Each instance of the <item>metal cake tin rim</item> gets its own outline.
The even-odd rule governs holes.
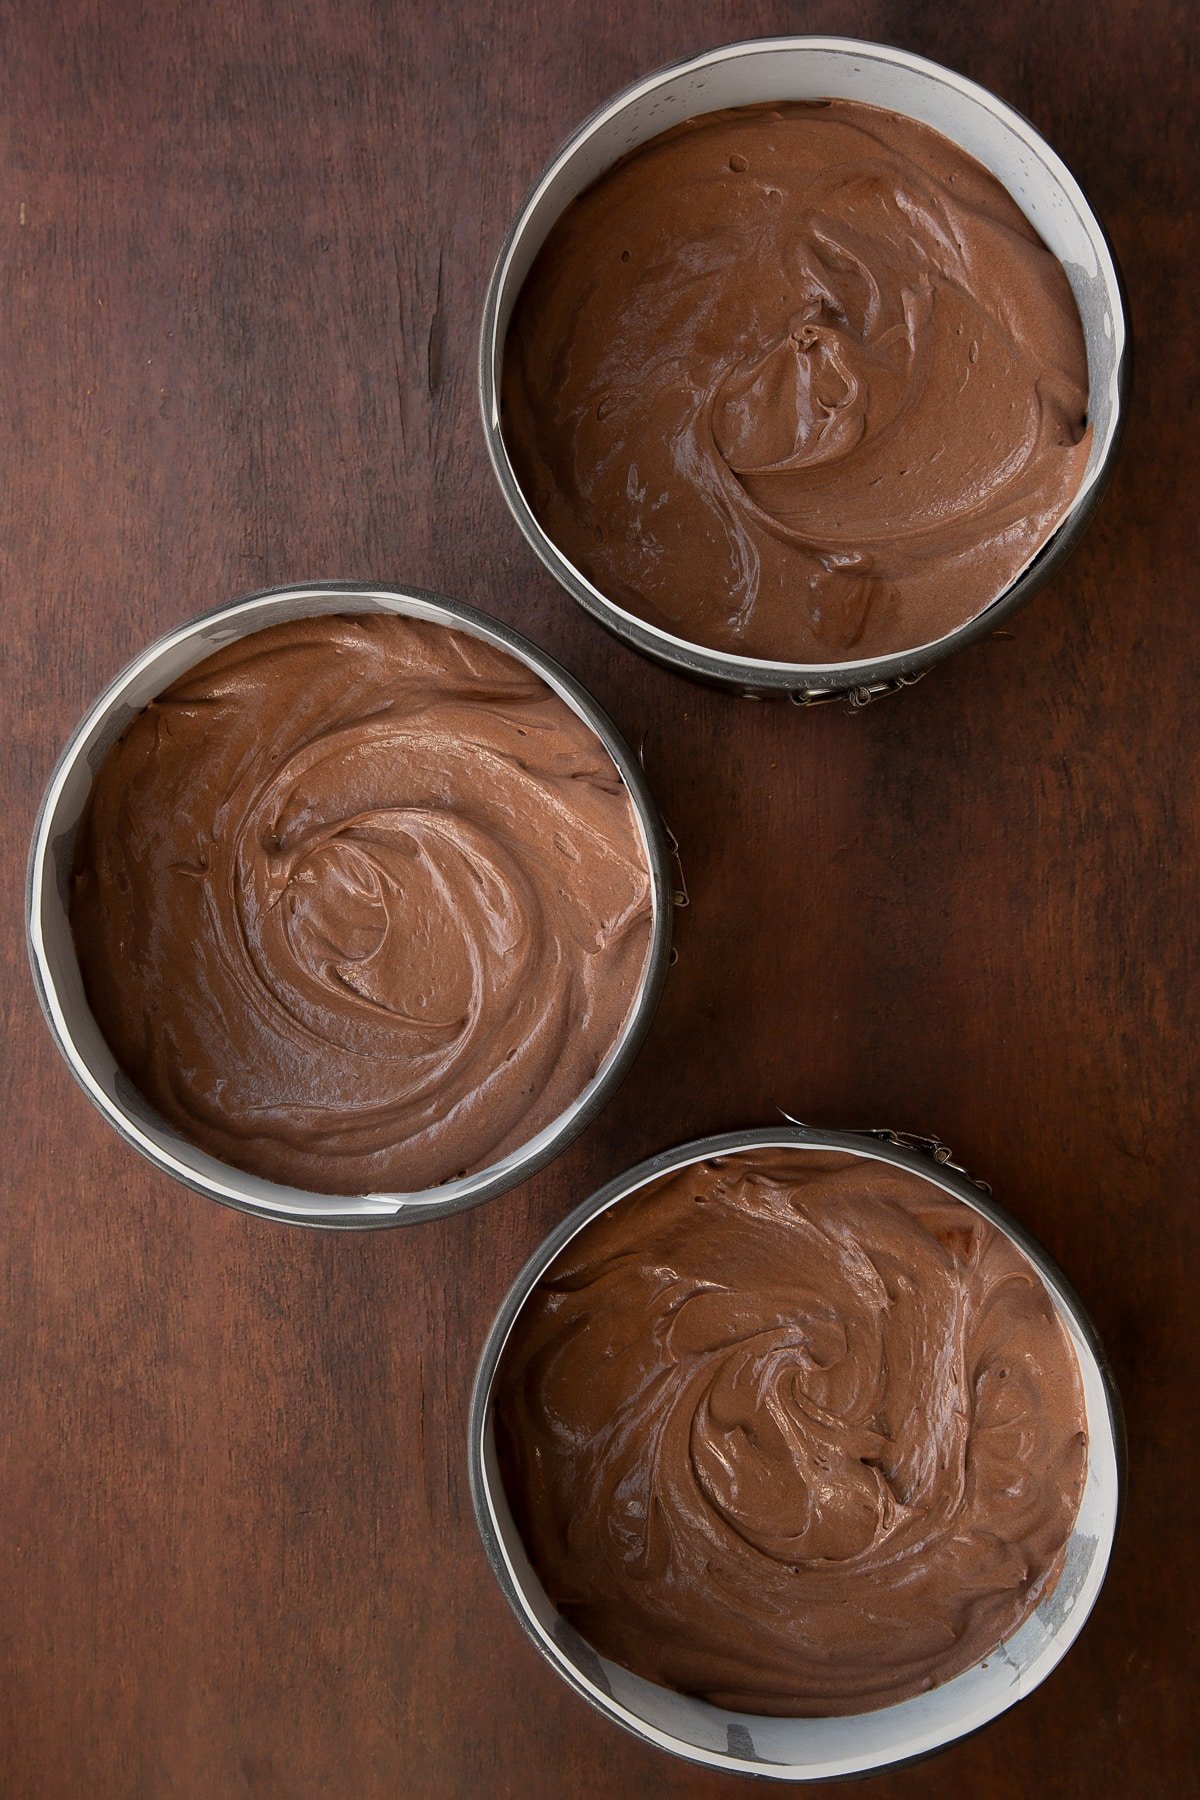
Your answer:
[[[695,1139],[645,1159],[607,1182],[577,1206],[543,1238],[511,1282],[486,1334],[472,1383],[467,1426],[468,1479],[475,1522],[489,1568],[524,1633],[559,1677],[597,1712],[644,1743],[697,1766],[760,1778],[811,1784],[884,1772],[921,1762],[986,1728],[1053,1675],[1086,1626],[1107,1578],[1122,1519],[1128,1478],[1125,1424],[1119,1392],[1100,1334],[1073,1285],[1031,1231],[959,1169],[935,1162],[929,1155],[864,1130],[836,1130],[796,1125],[723,1132]],[[1103,1551],[1103,1570],[1094,1595],[1086,1605],[1072,1608],[1072,1629],[1054,1659],[1031,1686],[1008,1699],[988,1717],[914,1753],[813,1776],[791,1765],[766,1766],[676,1740],[667,1744],[628,1709],[600,1695],[581,1680],[570,1661],[536,1629],[500,1543],[492,1509],[492,1488],[484,1461],[494,1382],[510,1332],[539,1278],[577,1233],[607,1208],[627,1199],[655,1178],[708,1159],[756,1148],[797,1148],[845,1152],[908,1170],[967,1204],[999,1228],[1025,1254],[1069,1316],[1096,1371],[1104,1398],[1115,1473],[1115,1501],[1111,1531]]]
[[[1110,481],[1125,431],[1133,335],[1126,288],[1111,238],[1071,168],[1020,110],[976,81],[926,57],[874,40],[811,33],[738,40],[665,65],[630,83],[603,102],[569,133],[526,190],[508,227],[487,283],[479,338],[477,384],[488,459],[508,509],[530,548],[563,589],[599,623],[642,655],[693,678],[744,691],[836,698],[909,684],[952,653],[990,635],[1043,587],[1082,538]],[[675,79],[744,56],[796,51],[829,52],[866,56],[941,81],[990,111],[1030,148],[1064,191],[1108,266],[1120,340],[1114,367],[1115,405],[1108,445],[1095,471],[1074,499],[1068,512],[1023,571],[979,613],[937,640],[877,657],[837,663],[798,663],[719,651],[656,627],[607,597],[581,573],[541,527],[517,479],[501,430],[496,371],[499,315],[508,285],[509,267],[543,191],[599,128],[636,100]]]
[[[381,1229],[447,1217],[497,1197],[546,1166],[595,1119],[625,1077],[646,1036],[660,998],[669,959],[672,919],[671,852],[658,808],[639,760],[604,708],[573,674],[521,632],[476,607],[431,589],[405,584],[392,586],[327,578],[258,589],[210,608],[158,636],[126,663],[86,710],[57,757],[39,803],[27,860],[24,917],[26,946],[38,1002],[51,1035],[73,1078],[99,1113],[127,1144],[171,1179],[215,1202],[266,1220],[324,1230]],[[448,1196],[439,1199],[440,1189],[344,1196],[267,1182],[280,1196],[278,1202],[235,1191],[247,1176],[230,1164],[221,1164],[230,1192],[181,1160],[173,1161],[139,1130],[125,1109],[103,1092],[76,1046],[50,969],[41,928],[40,909],[50,851],[50,828],[64,786],[88,738],[141,671],[207,626],[261,608],[328,599],[334,612],[337,598],[383,602],[372,610],[414,616],[402,603],[412,601],[439,614],[446,629],[463,628],[513,655],[548,684],[593,731],[616,766],[630,796],[650,875],[652,908],[650,941],[638,991],[604,1067],[572,1105],[534,1136],[547,1138],[533,1152],[518,1151],[472,1176],[445,1184]],[[184,1152],[203,1154],[176,1133]]]

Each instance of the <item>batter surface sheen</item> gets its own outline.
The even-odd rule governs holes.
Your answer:
[[[523,1306],[505,1350],[496,1385],[496,1431],[502,1476],[519,1531],[549,1598],[599,1652],[648,1679],[738,1711],[796,1716],[844,1714],[878,1708],[924,1691],[976,1664],[1013,1633],[1057,1581],[1087,1472],[1086,1421],[1077,1359],[1040,1275],[1006,1236],[972,1210],[906,1170],[841,1154],[763,1148],[688,1167],[617,1203],[570,1242]]]
[[[719,651],[781,661],[841,663],[931,643],[976,616],[1010,584],[1067,513],[1089,458],[1086,351],[1080,321],[1064,271],[997,180],[944,136],[909,118],[854,102],[754,105],[696,117],[633,151],[565,210],[543,245],[513,311],[502,368],[502,430],[520,486],[547,535],[604,596],[656,626]]]
[[[652,883],[634,807],[617,769],[590,727],[518,659],[464,632],[383,613],[318,617],[276,625],[219,650],[137,715],[101,765],[78,834],[69,914],[88,1000],[117,1061],[164,1119],[192,1142],[241,1170],[320,1192],[416,1191],[482,1168],[523,1145],[578,1098],[616,1042],[639,989],[652,929]]]

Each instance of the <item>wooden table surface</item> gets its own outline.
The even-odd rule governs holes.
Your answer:
[[[463,1435],[469,1383],[486,1326],[521,1261],[568,1207],[637,1158],[693,1135],[777,1118],[938,1131],[1061,1261],[1102,1329],[1124,1394],[1130,1437],[1129,1509],[1108,1584],[1082,1640],[1044,1687],[976,1739],[866,1788],[882,1797],[1148,1795],[1195,1791],[1197,1257],[1197,757],[1195,76],[1187,5],[1165,0],[852,3],[373,4],[2,0],[0,579],[4,608],[4,1292],[0,1328],[0,1791],[5,1797],[372,1798],[378,1796],[733,1796],[749,1790],[641,1747],[570,1694],[520,1634],[485,1564],[469,1506]],[[661,673],[606,636],[542,572],[508,516],[487,466],[475,392],[475,339],[490,262],[528,181],[575,121],[640,72],[722,41],[786,30],[851,33],[901,44],[961,69],[1022,109],[1071,163],[1111,232],[1128,281],[1139,358],[1124,459],[1086,543],[1006,633],[863,713],[747,703]],[[681,844],[690,897],[661,1011],[633,1072],[597,1124],[536,1181],[465,1217],[390,1233],[334,1236],[259,1223],[184,1192],[127,1150],[76,1090],[38,1014],[26,968],[20,889],[36,803],[60,745],[98,689],[154,635],[241,591],[320,575],[426,584],[494,610],[566,661],[645,750],[650,779]]]

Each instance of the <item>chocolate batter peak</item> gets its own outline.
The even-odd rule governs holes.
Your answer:
[[[738,1711],[801,1716],[871,1711],[924,1691],[973,1666],[1013,1633],[1056,1583],[1083,1489],[1087,1457],[1084,1405],[1075,1355],[1038,1272],[998,1229],[913,1174],[850,1156],[769,1149],[690,1166],[619,1202],[570,1242],[524,1306],[507,1345],[496,1387],[495,1418],[502,1476],[519,1531],[549,1598],[599,1652],[648,1679]]]
[[[605,597],[660,628],[723,652],[775,660],[820,664],[880,656],[932,642],[974,617],[1008,586],[1064,517],[1083,477],[1088,455],[1086,345],[1066,275],[998,181],[942,135],[912,119],[854,102],[752,106],[693,118],[632,152],[568,208],[548,236],[513,311],[502,371],[503,434],[520,484],[545,533]]]
[[[88,1002],[118,1062],[164,1119],[194,1144],[242,1170],[304,1188],[341,1194],[419,1190],[490,1165],[549,1125],[585,1089],[619,1036],[639,988],[652,928],[651,877],[629,793],[600,741],[549,687],[515,658],[468,634],[393,614],[320,617],[276,625],[219,650],[138,715],[102,763],[78,834],[70,917]]]

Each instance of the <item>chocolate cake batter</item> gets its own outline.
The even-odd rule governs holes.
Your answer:
[[[518,480],[545,533],[607,599],[675,635],[725,652],[784,661],[840,663],[928,644],[974,617],[1010,584],[1065,515],[1088,462],[1086,353],[1079,316],[1064,272],[995,177],[929,126],[876,108],[841,100],[728,109],[686,122],[632,152],[564,211],[539,253],[512,315],[502,370],[502,430]]]
[[[229,645],[190,672],[136,717],[101,766],[78,834],[70,916],[87,998],[117,1061],[161,1116],[191,1142],[240,1169],[312,1190],[344,1194],[422,1189],[488,1165],[524,1144],[579,1096],[615,1043],[638,991],[652,931],[651,876],[630,796],[601,742],[545,683],[513,657],[465,633],[388,613],[285,622]]]
[[[506,1348],[496,1387],[496,1428],[503,1482],[528,1553],[550,1599],[598,1651],[644,1677],[734,1710],[796,1716],[844,1714],[878,1708],[924,1691],[971,1667],[1012,1634],[1056,1583],[1086,1477],[1087,1445],[1081,1383],[1074,1352],[1037,1271],[993,1225],[911,1173],[850,1156],[765,1149],[684,1168],[611,1208],[571,1242],[525,1303]]]

